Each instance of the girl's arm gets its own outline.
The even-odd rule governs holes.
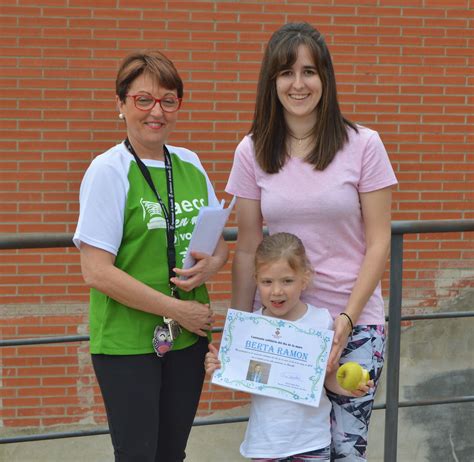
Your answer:
[[[134,278],[114,265],[115,255],[82,242],[81,247],[81,262],[82,272],[85,282],[88,286],[96,289],[120,303],[132,308],[151,313],[172,318],[188,330],[202,336],[207,336],[206,330],[210,329],[214,319],[209,306],[195,301],[184,301],[166,295],[150,287]]]
[[[175,271],[178,276],[184,276],[188,279],[179,279],[179,277],[171,278],[171,282],[181,289],[186,291],[190,291],[195,288],[201,285],[208,280],[227,262],[228,256],[228,247],[222,236],[217,245],[213,255],[209,255],[204,253],[194,251],[191,254],[197,262],[193,267],[186,269],[174,268]]]
[[[364,307],[373,293],[383,274],[390,250],[391,228],[391,186],[376,191],[365,193],[359,193],[366,238],[366,253],[353,289],[344,312],[351,318],[353,324],[355,325]],[[347,342],[347,338],[351,331],[349,320],[344,316],[337,316],[334,322],[334,338],[327,369],[332,370],[338,366],[338,361]]]
[[[236,213],[238,229],[236,248],[232,266],[232,308],[250,312],[252,311],[256,287],[254,272],[254,258],[256,249],[263,238],[263,220],[261,212],[259,200],[246,199],[238,197],[236,203]]]

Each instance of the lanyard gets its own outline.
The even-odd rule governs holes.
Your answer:
[[[161,208],[166,225],[167,245],[167,253],[169,274],[169,278],[174,277],[176,273],[172,270],[176,265],[176,252],[174,243],[175,225],[176,221],[175,214],[175,206],[171,157],[167,148],[163,144],[166,175],[167,181],[168,205],[168,211],[166,208],[153,182],[150,172],[146,166],[136,153],[128,138],[124,141],[125,146],[134,157],[139,168],[143,176],[154,193]],[[170,283],[171,291],[173,296],[177,296],[176,287]]]

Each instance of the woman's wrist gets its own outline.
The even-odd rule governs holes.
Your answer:
[[[179,309],[182,302],[181,300],[171,295],[160,294],[164,296],[160,301],[161,309],[159,310],[161,316],[169,318],[176,319],[175,317]]]
[[[215,263],[214,268],[215,266],[215,272],[217,272],[223,266],[224,266],[227,261],[227,255],[217,254],[213,255],[213,257],[215,259]]]
[[[354,324],[350,315],[344,312],[340,312],[339,316],[344,318],[346,321],[349,328],[349,332],[348,335],[349,335],[353,332],[354,328]]]

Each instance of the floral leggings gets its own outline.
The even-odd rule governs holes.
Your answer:
[[[340,362],[343,363],[351,361],[357,362],[370,372],[370,377],[374,380],[375,386],[365,397],[355,398],[337,395],[327,391],[328,397],[332,403],[331,422],[332,443],[331,448],[331,461],[342,462],[365,462],[368,432],[368,427],[373,405],[375,393],[381,373],[384,361],[385,333],[383,325],[358,325],[354,329],[347,345],[342,354]]]

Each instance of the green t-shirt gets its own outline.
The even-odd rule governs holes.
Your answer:
[[[116,254],[115,265],[138,280],[169,296],[166,226],[161,209],[156,197],[144,178],[131,154],[120,144],[94,159],[84,177],[81,187],[81,206],[79,222],[74,238],[76,245],[84,242]],[[155,327],[163,322],[162,317],[125,306],[95,289],[91,289],[90,300],[90,353],[118,354],[122,355],[149,353],[153,352],[152,340]],[[183,148],[168,146],[172,161],[176,216],[175,246],[177,267],[181,267],[193,230],[200,207],[217,204],[217,199],[208,178],[195,154]],[[168,207],[166,174],[163,161],[144,160],[149,170],[156,188],[164,204]],[[207,288],[203,285],[190,292],[179,291],[180,298],[207,303],[209,299]],[[197,341],[197,335],[184,329],[174,344],[173,349],[180,349],[190,346]]]

